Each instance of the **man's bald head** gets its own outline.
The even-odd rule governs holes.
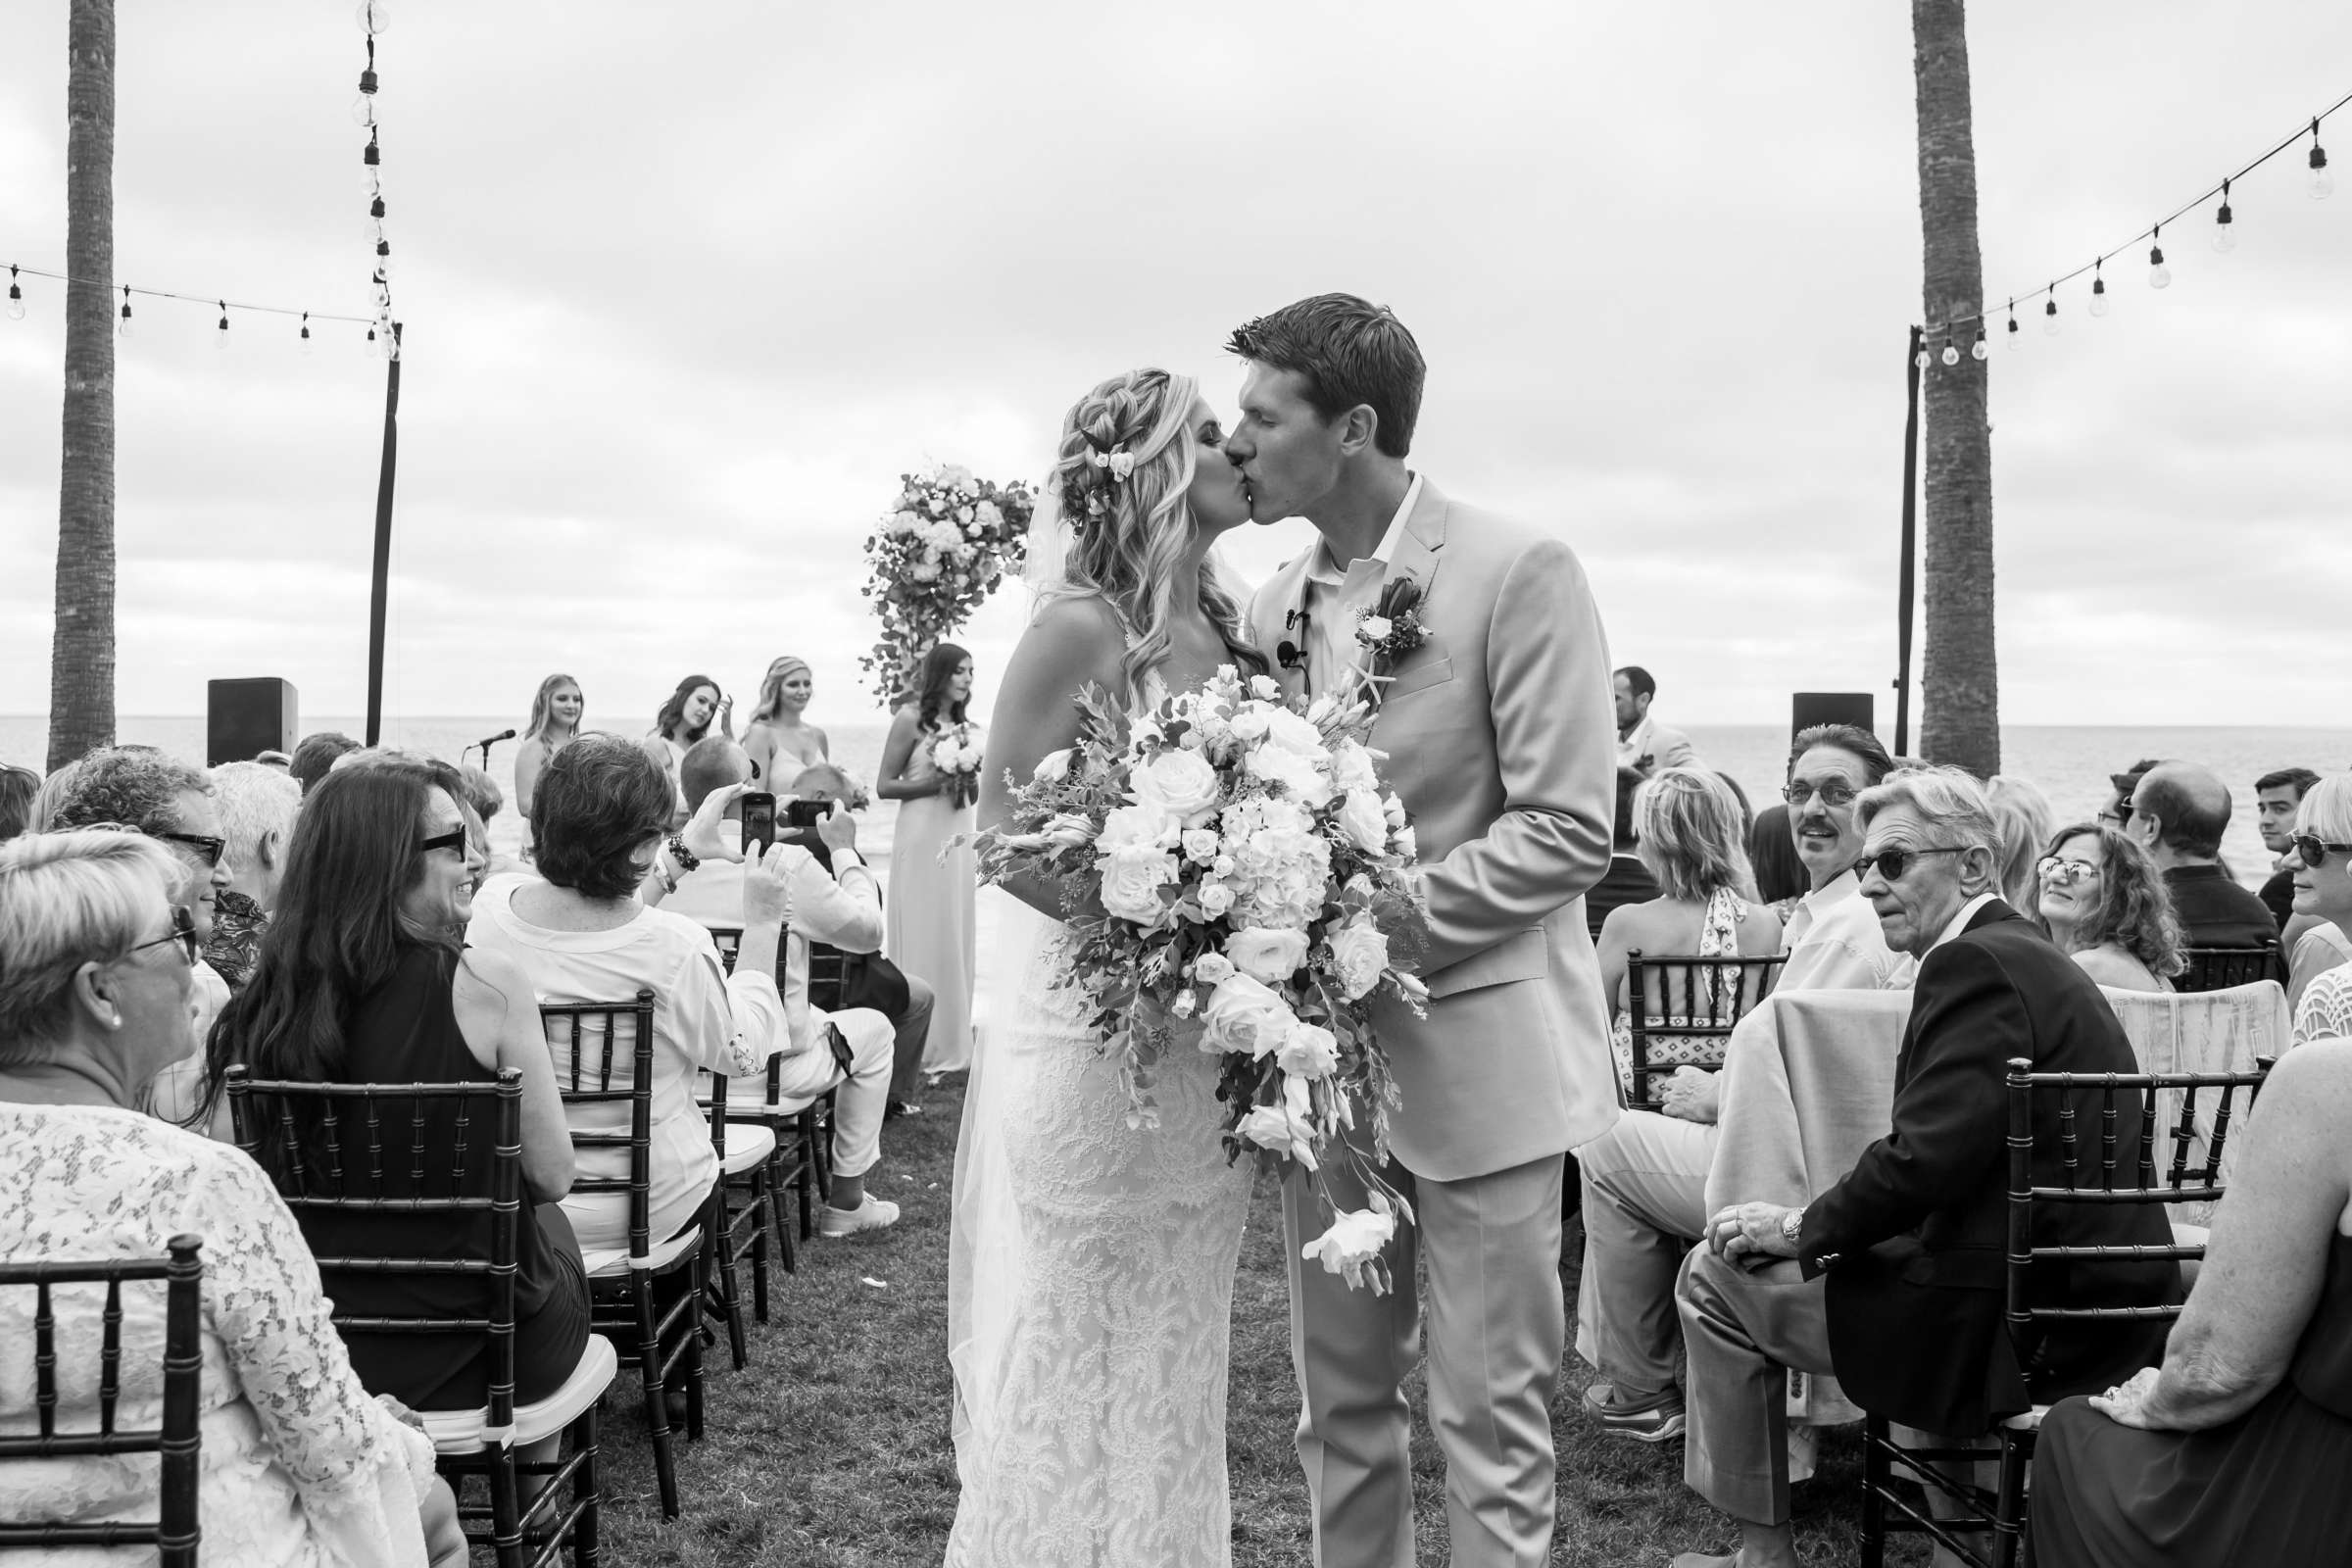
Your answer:
[[[848,801],[854,793],[846,771],[831,762],[820,762],[804,769],[791,783],[790,792],[804,800]]]
[[[2219,775],[2197,763],[2167,760],[2148,770],[2138,781],[2132,798],[2133,827],[2180,861],[2217,861],[2233,808],[2230,791]]]
[[[686,751],[680,764],[680,782],[689,811],[697,810],[714,790],[748,781],[753,775],[750,760],[742,746],[722,735],[714,735],[698,742]]]

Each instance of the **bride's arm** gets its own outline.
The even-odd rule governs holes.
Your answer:
[[[1098,600],[1069,598],[1050,603],[1023,636],[1005,671],[986,740],[977,826],[984,830],[1001,826],[1008,816],[1013,789],[1005,779],[1026,782],[1043,757],[1076,742],[1081,721],[1074,698],[1090,682],[1115,695],[1123,691],[1123,640],[1114,616]],[[1069,915],[1054,884],[1034,877],[1016,877],[1004,883],[1005,890],[1054,919]]]

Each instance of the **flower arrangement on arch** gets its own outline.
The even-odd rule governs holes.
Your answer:
[[[1017,785],[1008,821],[975,839],[984,881],[1033,874],[1057,887],[1069,915],[1069,962],[1062,984],[1081,993],[1104,1051],[1118,1055],[1133,1128],[1156,1123],[1152,1071],[1170,1050],[1195,1049],[1218,1056],[1228,1160],[1254,1149],[1309,1171],[1330,1225],[1302,1255],[1375,1293],[1392,1286],[1383,1251],[1398,1223],[1411,1223],[1410,1204],[1379,1177],[1396,1094],[1375,1032],[1372,1002],[1382,994],[1420,1013],[1428,993],[1412,972],[1428,942],[1426,916],[1412,876],[1415,837],[1402,802],[1379,782],[1367,705],[1325,698],[1295,708],[1266,676],[1244,679],[1228,664],[1199,692],[1177,695],[1133,720],[1097,686],[1082,692],[1079,742],[1041,760],[1028,784]],[[1336,1163],[1361,1177],[1369,1206],[1340,1209],[1322,1173]],[[1359,1110],[1367,1117],[1372,1158],[1346,1138]]]
[[[860,658],[860,666],[886,708],[907,699],[921,660],[928,650],[960,625],[1004,576],[1018,574],[1026,560],[1028,525],[1035,506],[1029,489],[1018,481],[1003,486],[976,477],[968,467],[942,464],[928,472],[902,474],[902,492],[863,544],[869,574],[861,591],[872,602],[882,629],[871,651]]]

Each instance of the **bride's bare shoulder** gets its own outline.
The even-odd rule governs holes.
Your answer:
[[[1059,691],[1071,690],[1089,680],[1115,679],[1126,647],[1119,617],[1100,596],[1060,596],[1040,607],[1018,644],[1007,678],[1009,684],[1025,684],[1032,679]]]

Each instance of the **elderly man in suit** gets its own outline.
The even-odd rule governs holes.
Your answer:
[[[1433,944],[1424,961],[1428,1015],[1386,1004],[1375,1020],[1401,1095],[1388,1178],[1414,1202],[1418,1222],[1399,1229],[1389,1264],[1397,1289],[1384,1297],[1302,1265],[1298,1250],[1325,1223],[1309,1185],[1295,1177],[1285,1189],[1295,1364],[1303,1398],[1298,1445],[1312,1499],[1315,1562],[1335,1568],[1409,1568],[1414,1559],[1408,1411],[1401,1385],[1416,1359],[1423,1306],[1414,1285],[1417,1250],[1427,1258],[1430,1415],[1445,1459],[1452,1564],[1534,1565],[1549,1562],[1557,1482],[1548,1409],[1565,1334],[1559,1263],[1564,1152],[1598,1133],[1616,1112],[1605,1015],[1581,900],[1609,863],[1614,769],[1606,643],[1582,568],[1568,546],[1533,527],[1451,500],[1405,465],[1424,374],[1418,345],[1392,313],[1349,295],[1320,295],[1240,328],[1231,346],[1249,365],[1227,456],[1246,473],[1259,521],[1304,514],[1322,537],[1256,593],[1250,623],[1292,693],[1366,698],[1379,704],[1371,744],[1386,756],[1385,776],[1414,813]],[[1395,629],[1409,610],[1424,633],[1412,646],[1374,651],[1375,614]]]
[[[2005,1415],[2119,1381],[2160,1354],[2166,1325],[2056,1324],[2016,1345],[2004,1327],[2006,1060],[2026,1056],[2038,1071],[2133,1072],[2138,1066],[2112,1008],[2082,970],[1996,896],[2000,839],[1983,787],[1955,768],[1897,771],[1855,802],[1866,839],[1858,869],[1888,945],[1921,960],[1897,1068],[1891,1127],[1839,1182],[1800,1209],[1750,1201],[1720,1210],[1684,1269],[1677,1296],[1690,1365],[1687,1482],[1740,1522],[1741,1544],[1736,1557],[1680,1556],[1675,1568],[1777,1568],[1797,1563],[1789,1529],[1783,1407],[1787,1367],[1835,1374],[1853,1402],[1905,1427],[1966,1439]],[[2169,1245],[2169,1224],[2161,1210],[2133,1205],[2069,1205],[2047,1221],[2048,1241],[2069,1245]],[[2180,1299],[2177,1265],[2159,1261],[2102,1269],[2055,1288],[2063,1305],[2166,1305]],[[2062,1185],[2056,1109],[2036,1107],[2035,1184]],[[2137,1107],[2127,1106],[2117,1131],[2128,1147],[2139,1135]]]

